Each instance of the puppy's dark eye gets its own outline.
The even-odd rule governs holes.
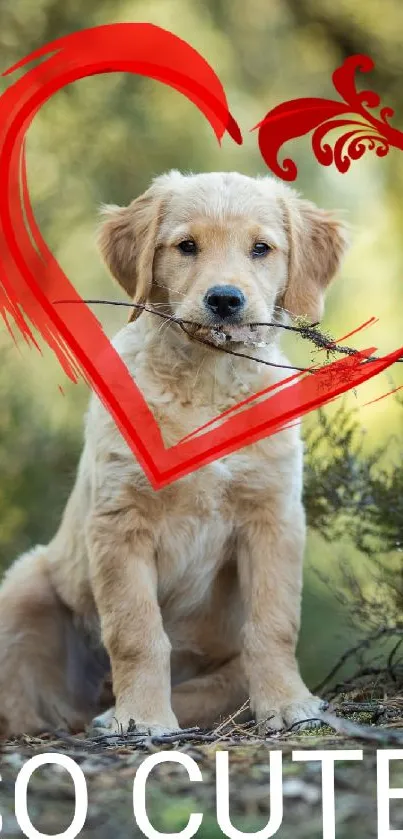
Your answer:
[[[179,243],[178,247],[181,252],[185,254],[196,254],[197,252],[197,247],[195,241],[191,239],[186,239]]]
[[[266,255],[266,254],[273,249],[270,246],[263,242],[256,242],[253,247],[252,252],[252,256],[257,257]]]

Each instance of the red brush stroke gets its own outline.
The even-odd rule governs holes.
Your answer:
[[[280,381],[270,386],[249,396],[220,414],[220,419],[229,415],[236,413],[239,409],[261,397],[281,388],[286,384],[296,381],[301,377],[301,373],[297,372]],[[333,341],[330,347],[339,344],[351,336],[361,331],[376,322],[376,318],[372,317],[348,334]],[[217,418],[214,418],[193,431],[180,440],[181,442],[195,436],[201,431],[212,426],[217,423]],[[313,372],[319,365],[316,363],[306,369]],[[322,348],[319,352],[326,352],[328,348]],[[289,427],[287,423],[284,428]]]
[[[373,325],[378,322],[378,318],[373,316],[358,327],[352,330],[344,335],[340,338],[338,338],[336,343],[339,344],[344,341],[371,325]]]
[[[286,157],[281,164],[278,159],[279,151],[285,142],[312,132],[312,148],[316,158],[321,165],[328,166],[334,163],[341,173],[347,173],[352,161],[360,159],[368,149],[374,151],[378,157],[384,157],[392,146],[403,151],[403,133],[391,126],[388,120],[395,114],[390,107],[382,107],[378,118],[367,110],[380,106],[380,97],[370,89],[357,93],[355,75],[357,70],[366,73],[373,69],[374,63],[369,56],[362,54],[347,57],[342,66],[334,71],[332,78],[335,89],[345,101],[316,98],[301,98],[282,103],[268,112],[262,121],[251,130],[259,129],[258,140],[261,153],[268,167],[279,177],[292,182],[297,176],[297,167],[292,159]],[[352,128],[337,138],[333,147],[324,140],[329,131],[348,127]]]
[[[403,385],[401,385],[382,395],[376,398],[365,403],[364,403],[362,407],[366,407],[375,404],[392,395],[403,389]]]
[[[9,317],[28,342],[38,348],[34,333],[39,333],[56,355],[67,375],[74,380],[83,375],[110,412],[155,489],[161,487],[214,460],[277,431],[294,420],[389,367],[403,353],[403,347],[379,360],[364,363],[374,348],[333,363],[312,374],[290,376],[286,388],[277,393],[274,387],[262,392],[263,401],[234,416],[223,416],[218,427],[168,449],[164,447],[160,430],[150,410],[123,362],[109,342],[96,318],[85,305],[74,306],[81,299],[44,242],[35,220],[28,193],[24,145],[25,134],[37,111],[57,90],[79,78],[91,75],[119,71],[141,74],[161,81],[180,91],[196,104],[209,121],[218,139],[227,131],[240,144],[241,138],[238,126],[230,114],[222,86],[212,69],[196,51],[172,34],[150,24],[129,23],[104,26],[78,32],[48,44],[21,61],[7,72],[21,68],[34,59],[42,59],[41,63],[29,70],[0,97],[0,285],[0,311],[9,330]],[[70,299],[73,305],[64,305],[61,316],[51,301],[56,299]]]

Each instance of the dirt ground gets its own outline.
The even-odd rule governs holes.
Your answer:
[[[46,753],[64,753],[79,764],[86,777],[89,803],[86,823],[80,836],[90,839],[124,839],[143,835],[135,821],[132,802],[135,771],[147,755],[160,751],[181,751],[192,757],[202,771],[203,783],[190,783],[184,768],[170,761],[154,768],[148,780],[146,800],[148,816],[155,829],[173,834],[184,828],[191,812],[204,812],[204,818],[197,835],[202,839],[223,835],[215,818],[215,755],[217,750],[228,750],[230,771],[230,813],[233,826],[251,833],[265,827],[270,814],[269,783],[270,751],[281,749],[283,754],[283,823],[276,835],[282,839],[319,839],[322,835],[322,818],[321,765],[319,761],[292,762],[292,750],[340,750],[363,749],[363,761],[337,761],[335,769],[336,839],[371,839],[377,837],[377,749],[403,749],[403,698],[396,697],[388,701],[343,702],[332,708],[323,729],[301,732],[293,730],[263,739],[250,727],[237,726],[233,721],[211,733],[192,730],[169,738],[151,739],[132,734],[115,738],[75,736],[60,732],[57,737],[21,738],[2,743],[0,758],[0,812],[3,820],[2,837],[19,837],[23,835],[14,814],[14,783],[19,770],[31,756]],[[72,780],[63,769],[51,766],[35,771],[29,785],[28,806],[31,822],[39,832],[50,835],[63,832],[71,822],[74,812],[74,790]],[[390,803],[391,829],[403,829],[403,801],[395,800]],[[391,762],[390,787],[403,787],[403,759]]]

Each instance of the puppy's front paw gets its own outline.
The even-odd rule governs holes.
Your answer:
[[[94,718],[91,723],[89,727],[89,733],[95,736],[102,734],[108,734],[112,733],[114,720],[116,716],[116,712],[115,705],[103,713]]]
[[[314,728],[321,725],[321,712],[328,708],[328,703],[318,697],[308,694],[301,697],[291,698],[281,702],[276,702],[270,703],[269,700],[263,704],[257,705],[255,714],[259,729],[259,733],[263,735],[296,726],[299,730]]]
[[[91,728],[94,734],[118,734],[133,733],[157,737],[176,732],[180,730],[179,724],[173,712],[167,713],[163,720],[150,721],[136,718],[135,714],[131,714],[127,712],[119,712],[113,707],[93,720]]]

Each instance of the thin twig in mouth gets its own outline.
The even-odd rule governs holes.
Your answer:
[[[194,333],[185,328],[188,326],[205,329],[209,327],[205,324],[198,323],[194,321],[178,318],[155,310],[143,304],[128,303],[124,301],[116,301],[96,299],[83,299],[81,300],[59,300],[53,301],[54,304],[77,303],[84,303],[90,305],[106,305],[121,306],[140,309],[177,325],[187,334],[189,338],[217,350],[253,361],[264,364],[271,367],[286,369],[301,372],[313,372],[312,368],[303,368],[291,365],[284,365],[275,363],[239,352],[217,345]],[[264,326],[276,326],[281,324],[271,323],[265,323]],[[210,326],[213,330],[214,325]],[[247,325],[253,326],[254,324]]]
[[[189,338],[219,351],[273,367],[303,372],[313,373],[326,365],[314,365],[308,369],[291,365],[285,365],[272,362],[219,345],[185,328],[189,326],[199,330],[209,328],[219,331],[219,325],[202,324],[194,321],[180,318],[158,311],[144,304],[138,304],[131,302],[100,299],[84,299],[82,300],[59,300],[53,301],[54,304],[83,303],[90,305],[103,305],[120,306],[138,309],[155,315],[167,321],[177,325],[187,334]],[[269,327],[282,329],[299,334],[302,338],[311,342],[317,347],[329,353],[337,353],[352,356],[360,353],[357,349],[337,344],[331,337],[324,334],[317,328],[318,323],[295,326],[274,321],[275,322],[251,322],[246,326],[255,327]],[[379,360],[379,356],[371,356],[363,360],[362,363]],[[403,363],[403,357],[398,359],[394,363]]]
[[[187,335],[192,339],[225,353],[250,360],[259,362],[268,366],[297,371],[302,372],[312,372],[314,371],[308,368],[303,368],[291,365],[280,364],[268,361],[264,359],[257,358],[241,352],[236,351],[209,341],[202,337],[197,335],[197,333],[192,333],[187,330],[183,323],[177,323]],[[274,324],[263,324],[268,326]]]

